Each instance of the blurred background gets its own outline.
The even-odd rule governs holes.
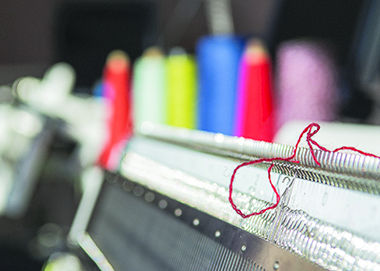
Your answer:
[[[175,46],[180,46],[194,54],[198,39],[205,35],[212,34],[206,1],[182,1],[172,0],[154,1],[150,0],[138,1],[119,0],[99,1],[38,0],[31,3],[3,0],[0,21],[1,25],[0,64],[0,84],[8,84],[21,76],[41,76],[52,63],[64,61],[72,65],[77,73],[76,91],[89,92],[95,81],[101,77],[102,70],[107,54],[114,49],[124,49],[133,61],[149,46],[158,45],[166,51]],[[374,1],[363,1],[355,0],[348,3],[339,0],[329,1],[284,1],[238,0],[231,3],[231,13],[235,34],[244,37],[259,37],[264,40],[274,62],[278,46],[284,41],[300,38],[310,38],[327,42],[334,52],[334,59],[337,63],[342,87],[348,93],[355,97],[355,104],[350,100],[343,109],[342,115],[365,120],[373,106],[372,96],[368,94],[368,88],[373,88],[377,81],[375,74],[379,65],[377,49],[379,28],[377,20],[378,6]]]
[[[159,123],[247,137],[259,140],[286,142],[277,135],[282,126],[293,120],[347,123],[350,127],[339,131],[354,131],[358,134],[373,132],[372,128],[380,125],[380,2],[373,0],[326,0],[165,0],[96,0],[38,0],[32,1],[2,0],[0,12],[0,153],[0,270],[42,270],[53,255],[64,254],[72,265],[80,266],[70,255],[66,239],[81,196],[88,183],[86,176],[98,176],[94,164],[113,170],[118,159],[114,154],[133,132],[132,126],[161,113],[165,115]],[[165,104],[148,114],[150,94]],[[166,61],[159,68],[142,60],[158,56]],[[111,127],[112,120],[116,123],[122,122],[119,130]],[[174,59],[179,56],[186,56],[186,64]],[[121,99],[128,101],[123,106],[113,102]],[[143,85],[141,78],[154,83],[149,86]],[[82,263],[83,270],[94,268]],[[292,133],[282,132],[283,139]],[[165,74],[157,79],[157,71]],[[106,89],[112,84],[111,95]],[[178,112],[179,108],[187,108],[185,112]],[[149,90],[161,85],[162,89]],[[171,114],[182,119],[171,118]],[[227,121],[225,115],[232,116]]]

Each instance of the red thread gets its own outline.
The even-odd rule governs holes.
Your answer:
[[[241,163],[235,168],[233,172],[230,180],[229,191],[229,201],[233,210],[243,218],[247,218],[255,215],[259,215],[264,213],[269,210],[277,207],[280,200],[280,196],[276,188],[273,184],[271,178],[271,171],[274,166],[273,161],[286,161],[295,163],[299,163],[299,161],[294,159],[300,143],[302,138],[306,133],[306,141],[310,149],[311,154],[315,163],[319,166],[322,166],[317,159],[314,150],[313,145],[319,149],[326,152],[337,152],[343,150],[349,150],[357,152],[363,155],[372,157],[380,159],[380,156],[365,152],[350,146],[343,146],[335,149],[331,151],[317,143],[312,137],[320,130],[320,125],[316,123],[311,123],[303,130],[298,139],[295,145],[293,152],[291,156],[285,158],[281,157],[269,158],[263,158],[251,161]],[[271,163],[268,169],[268,179],[271,186],[276,196],[276,203],[268,207],[257,212],[253,212],[249,214],[245,214],[237,207],[232,198],[233,188],[233,184],[237,171],[242,167],[254,164],[262,163],[263,162],[271,162]]]

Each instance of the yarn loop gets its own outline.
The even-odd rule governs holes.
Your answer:
[[[380,157],[374,154],[368,153],[350,146],[343,146],[335,149],[331,151],[321,145],[315,141],[312,137],[317,134],[320,129],[320,125],[316,123],[311,123],[303,130],[298,139],[295,145],[292,155],[288,157],[263,158],[255,160],[242,163],[236,166],[231,176],[229,188],[229,201],[234,211],[243,218],[247,218],[253,216],[262,214],[269,210],[273,209],[277,207],[280,201],[280,195],[278,192],[271,179],[271,171],[274,166],[273,162],[278,161],[283,161],[295,163],[300,163],[296,158],[297,151],[300,143],[306,133],[306,141],[308,145],[313,159],[317,166],[321,167],[321,165],[316,156],[314,147],[316,147],[320,150],[327,152],[338,152],[344,150],[348,150],[352,151],[357,152],[363,155],[380,159]],[[238,170],[243,167],[254,164],[263,163],[263,162],[270,163],[270,165],[267,170],[268,174],[268,179],[272,189],[276,196],[276,202],[272,205],[257,212],[253,212],[249,214],[245,214],[238,208],[234,202],[232,197],[233,191],[233,184]]]

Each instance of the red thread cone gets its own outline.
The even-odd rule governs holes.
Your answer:
[[[107,62],[104,70],[105,94],[108,105],[108,112],[109,116],[108,123],[108,139],[99,158],[98,162],[101,166],[109,169],[113,169],[116,167],[118,158],[123,144],[132,132],[130,90],[130,67],[128,58],[122,51],[116,51],[111,53],[107,60]]]
[[[238,135],[247,138],[271,142],[273,140],[274,132],[273,105],[271,75],[271,67],[269,58],[261,43],[257,41],[253,41],[248,45],[241,62],[241,67],[240,71],[243,76],[240,77],[239,89],[239,96],[244,97],[239,99],[239,106],[238,110],[241,110],[240,114],[236,114],[240,117],[240,125],[236,125],[239,127]]]

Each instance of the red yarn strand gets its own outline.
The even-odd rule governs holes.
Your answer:
[[[316,155],[314,151],[313,145],[322,151],[329,152],[338,152],[344,150],[348,150],[357,152],[363,155],[380,159],[380,156],[365,152],[350,146],[343,146],[335,149],[331,151],[317,143],[312,137],[320,130],[320,125],[316,123],[311,123],[302,131],[295,145],[292,155],[288,157],[263,158],[255,160],[242,163],[236,166],[231,176],[229,188],[229,201],[234,211],[243,218],[247,218],[253,216],[262,214],[269,210],[273,209],[277,207],[280,201],[280,195],[277,190],[272,181],[271,176],[271,171],[274,166],[273,161],[286,161],[295,163],[299,163],[299,161],[295,159],[298,148],[301,141],[304,135],[306,134],[306,141],[308,145],[313,159],[315,163],[319,166],[321,166],[320,162],[317,159]],[[271,187],[276,196],[276,202],[272,205],[257,212],[253,212],[249,214],[245,214],[238,208],[234,202],[232,197],[233,191],[233,184],[238,170],[243,167],[255,164],[262,163],[264,162],[271,163],[268,169],[268,179]]]

